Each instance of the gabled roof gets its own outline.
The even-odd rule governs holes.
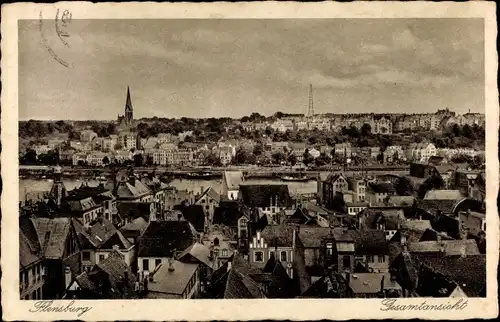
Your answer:
[[[204,245],[197,242],[188,247],[180,256],[179,254],[178,260],[182,262],[185,262],[189,260],[188,255],[192,256],[195,259],[201,263],[211,268],[214,266],[214,261],[210,257],[210,249]]]
[[[36,263],[40,261],[41,259],[35,249],[31,247],[31,244],[27,237],[23,234],[25,233],[20,232],[19,235],[19,258],[20,268],[24,268]]]
[[[479,255],[480,253],[476,241],[472,239],[466,240],[452,240],[430,241],[416,242],[412,243],[408,243],[408,251],[411,253],[436,253],[443,252],[447,256],[459,256],[464,254],[467,255]]]
[[[458,190],[429,190],[425,195],[424,200],[451,200],[455,201],[463,198],[464,197],[460,191]]]
[[[272,197],[274,205],[274,198],[277,198],[277,207],[286,207],[290,205],[291,201],[289,193],[288,186],[279,184],[257,185],[249,185],[245,184],[240,186],[240,190],[243,202],[246,206],[253,207],[270,207],[271,199]]]
[[[90,273],[85,272],[76,277],[76,279],[81,289],[93,293],[97,297],[105,296],[105,298],[116,299],[120,299],[135,298],[134,286],[136,280],[135,276],[128,265],[125,263],[123,255],[116,251],[112,251],[105,260],[96,265]],[[100,284],[103,285],[103,289],[99,289]],[[103,291],[103,295],[99,293]]]
[[[417,200],[416,204],[417,208],[418,208],[432,215],[437,215],[439,210],[440,211],[445,214],[453,213],[455,207],[459,200],[435,200],[426,199],[422,200]]]
[[[391,279],[390,273],[351,273],[348,283],[351,290],[356,294],[371,294],[381,292],[382,282],[383,280],[384,289],[387,290],[389,289],[394,290],[401,290],[401,286],[395,281]]]
[[[225,171],[223,174],[223,180],[225,181],[226,185],[228,188],[228,190],[238,190],[241,183],[244,182],[244,177],[242,172],[240,171]]]
[[[222,224],[228,227],[233,228],[237,228],[237,224],[239,219],[245,215],[240,210],[237,201],[222,201],[219,205],[214,211],[213,224]]]
[[[477,297],[484,296],[482,293],[486,286],[486,255],[471,255],[464,257],[448,257],[444,259],[434,256],[415,254],[416,258],[423,264],[431,268],[435,272],[442,275],[451,281],[455,282],[469,297]]]
[[[286,225],[268,225],[262,230],[261,235],[266,241],[269,247],[273,246],[284,247],[292,247],[293,237],[293,227]]]
[[[50,259],[63,259],[67,239],[70,233],[70,218],[32,218],[33,223],[37,232],[42,251],[45,258]]]
[[[151,212],[151,203],[147,202],[139,202],[141,203],[133,202],[120,202],[116,204],[118,212],[122,218],[130,218],[128,219],[142,218],[147,221],[149,220]]]
[[[186,206],[182,205],[178,208],[182,213],[184,218],[191,223],[198,232],[203,232],[205,228],[205,214],[202,205],[196,205]]]
[[[138,257],[171,257],[174,250],[181,252],[190,246],[195,239],[196,233],[191,229],[191,225],[186,221],[151,221],[141,237],[139,237],[139,244]]]
[[[146,227],[148,223],[144,218],[140,217],[137,218],[120,228],[120,231],[123,233],[129,231],[137,231],[141,232]]]
[[[87,246],[88,247],[100,249],[111,249],[115,244],[121,248],[119,249],[129,249],[132,245],[114,225],[108,220],[102,218],[86,229],[78,218],[72,218],[73,225],[78,235],[83,247]],[[114,245],[108,245],[111,241]]]
[[[355,253],[362,255],[384,255],[389,253],[388,245],[386,241],[384,232],[377,230],[366,230],[362,231],[352,231],[353,237],[355,241]]]
[[[175,295],[182,295],[192,277],[196,272],[199,266],[197,263],[185,263],[175,260],[172,263],[173,270],[169,269],[170,264],[161,264],[154,274],[154,282],[148,282],[148,291],[153,292],[165,293]]]
[[[204,196],[208,196],[210,199],[214,200],[218,203],[220,202],[220,198],[221,198],[219,194],[211,187],[210,187],[206,189],[198,199],[199,200],[203,198]]]

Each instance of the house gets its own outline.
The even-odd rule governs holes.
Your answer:
[[[113,182],[107,184],[106,187],[109,190],[113,192],[116,197],[118,202],[126,201],[129,202],[153,202],[154,198],[153,193],[150,188],[140,181],[136,176],[132,170],[122,170],[116,174]]]
[[[346,273],[345,277],[347,285],[347,297],[352,298],[385,298],[389,297],[393,298],[402,297],[402,289],[396,280],[394,276],[387,272],[383,273]]]
[[[344,159],[350,158],[352,154],[352,147],[351,143],[347,142],[348,143],[343,143],[335,144],[334,149],[336,157],[337,156]]]
[[[143,217],[138,217],[127,224],[121,227],[120,230],[123,236],[133,244],[136,244],[137,241],[139,236],[143,233],[144,229],[147,227],[148,223]]]
[[[200,292],[205,293],[207,289],[208,284],[207,283],[210,279],[213,272],[216,268],[216,260],[218,256],[214,251],[216,247],[211,247],[212,245],[208,247],[202,244],[197,242],[192,245],[179,255],[178,258],[179,261],[185,263],[192,263],[200,265],[199,272]]]
[[[435,156],[437,155],[437,151],[435,145],[432,143],[424,142],[426,143],[411,143],[408,148],[407,153],[407,159],[418,162],[428,162],[428,161],[431,156]]]
[[[395,194],[395,189],[391,183],[383,182],[378,183],[369,183],[367,187],[366,194],[366,201],[372,204],[382,203],[391,196]]]
[[[181,211],[184,219],[191,223],[199,235],[206,231],[207,226],[205,221],[206,217],[202,205],[195,205],[187,206],[181,205],[174,208]]]
[[[230,164],[234,155],[233,156],[233,151],[231,147],[226,146],[219,148],[219,155],[220,161],[223,166]]]
[[[348,190],[348,183],[346,178],[341,174],[331,174],[321,183],[322,191],[322,200],[324,205],[329,209],[334,209],[334,200],[338,194]]]
[[[148,275],[148,281],[146,291],[145,299],[194,299],[200,297],[201,287],[199,276],[200,276],[200,264],[194,263],[184,263],[170,258],[167,262],[158,264],[154,271],[151,271]]]
[[[304,205],[300,205],[294,210],[292,215],[287,218],[285,218],[276,224],[280,224],[284,222],[302,225],[318,227],[329,227],[329,223],[327,218],[328,212],[324,213],[313,211],[316,209],[312,209],[312,204],[308,206]],[[282,216],[286,217],[286,215]]]
[[[255,298],[259,299],[266,298],[262,285],[254,280],[250,275],[255,274],[261,274],[262,270],[253,267],[244,259],[239,254],[235,254],[232,259],[233,260],[227,262],[216,271],[214,273],[211,280],[211,284],[206,297],[213,299],[251,299]]]
[[[44,286],[44,281],[45,269],[43,265],[43,259],[40,246],[37,242],[30,241],[23,231],[19,231],[19,282],[20,300],[40,300],[46,298],[43,292]]]
[[[352,268],[362,266],[369,272],[387,272],[389,269],[389,251],[388,244],[386,240],[384,232],[379,230],[365,230],[361,231],[357,230],[348,231],[354,240],[354,246],[355,256]]]
[[[473,189],[477,180],[481,173],[480,171],[471,170],[467,169],[468,170],[457,169],[455,172],[455,179],[454,177],[455,188],[461,191],[464,195],[468,197],[473,194]]]
[[[151,190],[153,197],[153,201],[155,204],[155,208],[161,213],[165,208],[166,192],[169,188],[169,186],[160,180],[157,176],[153,175],[148,175],[143,177],[139,180]]]
[[[392,134],[393,128],[392,121],[389,117],[383,116],[378,116],[374,117],[372,129],[372,133],[377,134]]]
[[[346,202],[347,212],[349,215],[354,216],[358,214],[360,212],[365,209],[369,206],[369,203],[365,202]]]
[[[221,200],[221,196],[211,187],[205,190],[201,187],[202,192],[195,202],[196,205],[200,205],[202,206],[208,223],[212,222],[215,210],[218,206]]]
[[[462,240],[457,240],[453,239],[447,240],[442,240],[438,239],[437,241],[424,241],[409,243],[407,244],[407,248],[410,253],[434,254],[444,256],[459,256],[480,255],[480,253],[476,241],[472,239]]]
[[[291,206],[291,200],[287,185],[274,184],[264,185],[255,185],[245,184],[240,186],[239,201],[249,208],[254,208],[267,215],[275,216],[280,212]]]
[[[223,179],[222,194],[230,200],[237,200],[238,198],[239,188],[240,184],[244,182],[244,177],[242,171],[225,171],[223,174]]]
[[[117,206],[119,217],[119,226],[127,225],[138,218],[142,218],[146,221],[161,219],[161,217],[165,212],[157,215],[157,211],[154,203],[150,202],[131,202],[121,201]]]
[[[389,146],[384,150],[383,155],[383,160],[384,164],[387,164],[392,163],[398,160],[405,160],[406,158],[403,148],[401,146],[393,145],[394,146]]]
[[[254,266],[262,269],[273,254],[284,266],[288,275],[293,279],[293,271],[292,267],[293,259],[293,252],[296,234],[294,228],[286,225],[280,225],[278,226],[266,226],[262,231],[258,230],[249,243],[249,263]]]
[[[152,272],[161,264],[167,264],[169,258],[174,258],[177,254],[182,252],[197,241],[197,233],[192,225],[186,221],[183,220],[179,221],[151,221],[143,233],[138,240],[138,272]]]
[[[248,248],[249,226],[250,217],[248,213],[243,211],[236,201],[222,201],[214,214],[213,226],[217,226],[225,230],[230,237],[232,241],[236,242],[238,249],[243,250]]]
[[[462,256],[447,257],[446,260],[438,256],[426,254],[414,254],[407,252],[403,252],[391,263],[391,269],[396,277],[399,284],[402,286],[404,296],[433,297],[484,297],[486,290],[486,259],[484,255]]]
[[[366,197],[366,182],[364,178],[356,177],[348,177],[347,179],[348,185],[348,189],[354,192],[353,199],[354,202],[364,202]]]
[[[71,281],[72,277],[81,271],[81,264],[79,247],[76,233],[71,224],[71,218],[20,218],[20,231],[27,237],[28,245],[35,250],[40,250],[37,256],[42,259],[42,264],[43,270],[40,266],[39,276],[44,273],[44,282],[42,286],[41,296],[45,299],[60,299],[63,295],[67,285]],[[33,267],[31,275],[35,282],[37,273],[36,262],[32,262],[36,274],[33,275]]]
[[[123,255],[116,251],[112,251],[107,258],[100,262],[89,271],[85,271],[74,278],[66,289],[64,299],[135,299],[139,297],[139,289],[137,286],[138,282],[129,265],[125,263]]]
[[[358,214],[359,226],[361,230],[379,230],[384,232],[385,237],[387,241],[391,240],[394,235],[401,227],[406,220],[403,209],[396,209],[386,208],[378,209],[370,208],[365,210]]]
[[[465,211],[459,212],[459,220],[461,224],[461,227],[465,229],[467,233],[475,237],[480,237],[480,235],[486,232],[486,222],[485,215],[486,214],[468,210],[470,211]]]
[[[112,251],[118,251],[122,256],[126,264],[131,267],[135,259],[135,251],[134,244],[124,237],[121,231],[117,230],[111,222],[101,218],[88,226],[84,226],[80,219],[76,218],[72,218],[72,224],[77,234],[82,258],[81,256],[82,269],[89,272],[93,267],[106,259]]]
[[[233,233],[227,227],[216,225],[214,225],[209,232],[203,235],[203,239],[202,241],[205,246],[209,248],[212,248],[214,256],[214,270],[218,269],[232,257],[238,245]]]

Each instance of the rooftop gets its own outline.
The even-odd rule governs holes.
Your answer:
[[[182,295],[188,283],[196,272],[200,264],[190,263],[185,263],[174,260],[172,263],[173,270],[169,269],[170,264],[161,264],[154,274],[154,281],[148,283],[148,290],[151,292],[165,293],[169,294]]]

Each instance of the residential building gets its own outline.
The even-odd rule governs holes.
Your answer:
[[[221,197],[211,186],[207,189],[201,191],[201,195],[197,199],[195,203],[197,205],[201,205],[202,207],[208,222],[212,222],[215,210],[219,205]],[[203,187],[200,188],[203,189]]]
[[[372,130],[371,128],[372,133],[377,134],[392,134],[393,127],[392,124],[392,120],[389,118],[385,116],[380,116],[382,117],[375,117],[372,124]]]
[[[242,184],[240,187],[239,200],[246,206],[252,209],[256,209],[266,215],[275,216],[280,212],[291,206],[291,200],[287,185],[275,184],[264,185]]]
[[[395,194],[394,188],[392,184],[387,182],[381,182],[379,183],[369,183],[366,190],[366,199],[370,204],[370,205],[378,203],[382,203],[390,196]]]
[[[349,143],[343,143],[335,144],[334,148],[335,154],[338,157],[346,159],[351,157],[352,153],[352,147],[351,143],[347,142]]]
[[[100,219],[93,223],[85,227],[80,219],[76,218],[72,218],[72,224],[78,237],[78,240],[80,245],[82,269],[88,272],[92,270],[95,265],[103,261],[114,251],[118,252],[123,256],[123,260],[130,268],[135,260],[135,251],[134,244],[127,240],[120,231],[116,229],[114,225],[108,220],[104,219]]]
[[[384,150],[383,155],[383,160],[384,164],[392,163],[398,160],[404,160],[406,159],[404,151],[402,147],[400,146],[389,146]]]
[[[356,177],[348,177],[347,179],[349,191],[350,190],[354,192],[353,199],[354,202],[364,202],[366,198],[366,182],[364,178]]]
[[[89,271],[84,271],[73,279],[67,286],[65,292],[64,299],[100,300],[103,299],[135,299],[139,298],[140,294],[139,282],[129,266],[125,263],[123,255],[119,252],[114,250],[103,260],[96,265]]]
[[[222,194],[230,200],[237,200],[238,198],[240,184],[244,182],[244,177],[242,171],[226,171],[223,173],[222,190]]]
[[[249,243],[249,263],[254,266],[260,268],[264,268],[268,260],[273,256],[282,263],[285,268],[288,275],[293,279],[293,271],[292,267],[294,248],[295,231],[292,227],[284,225],[279,225],[277,226],[267,226],[262,231],[258,230]]]
[[[43,294],[45,269],[43,265],[43,260],[40,247],[37,249],[38,243],[32,243],[22,230],[19,233],[19,282],[20,300],[40,300],[45,298]]]
[[[173,221],[172,219],[167,221],[150,221],[143,233],[138,240],[138,272],[147,272],[147,274],[156,270],[160,264],[168,264],[169,259],[175,258],[175,257],[197,241],[197,233],[193,226],[188,222],[184,220]]]
[[[328,175],[328,177],[323,181],[321,185],[322,189],[322,200],[324,205],[329,209],[334,209],[334,200],[338,194],[348,190],[348,183],[346,179],[343,174],[335,174],[333,173]]]
[[[427,162],[430,157],[432,156],[436,156],[437,155],[437,151],[435,145],[432,143],[411,143],[408,148],[407,153],[407,158],[410,160],[417,162]]]
[[[83,130],[80,134],[80,140],[83,142],[91,143],[94,139],[98,137],[98,136],[94,131],[90,130]]]
[[[184,263],[170,258],[166,263],[159,263],[154,271],[149,272],[145,298],[148,299],[194,299],[199,297],[201,291],[200,274],[199,272],[202,265],[195,263]]]

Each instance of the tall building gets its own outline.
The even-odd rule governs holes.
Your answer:
[[[133,122],[133,107],[132,105],[130,91],[129,87],[127,87],[127,94],[125,108],[125,114],[123,115],[118,115],[118,119],[117,120],[119,128],[123,130],[127,130],[132,126]]]

